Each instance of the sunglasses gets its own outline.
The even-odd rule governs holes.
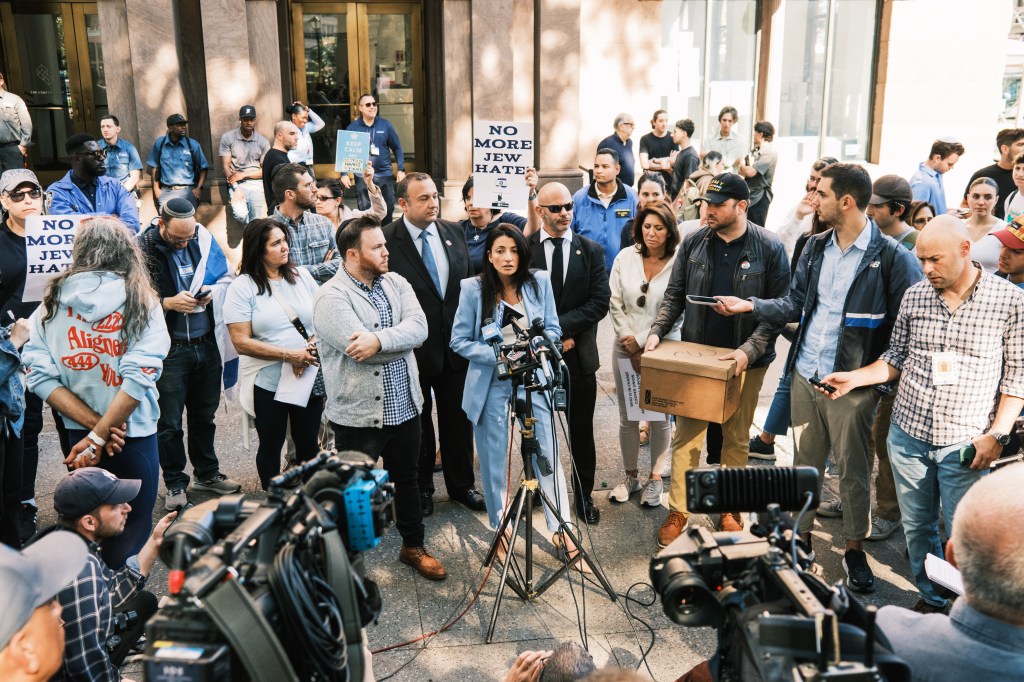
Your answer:
[[[557,214],[562,212],[563,210],[568,213],[572,212],[574,209],[574,202],[570,202],[565,204],[541,205],[541,207],[547,210],[552,213]]]
[[[378,103],[375,101],[369,101],[371,102],[366,102],[361,106],[372,107],[377,107]]]
[[[317,194],[316,199],[318,201],[326,201],[337,200],[337,198],[329,195],[327,196]]]
[[[98,150],[82,152],[77,153],[76,156],[84,157],[87,156],[91,156],[97,159],[102,160],[106,158],[107,154],[107,149],[100,149]]]
[[[643,282],[640,288],[642,294],[637,300],[637,305],[643,309],[646,305],[646,294],[649,289],[649,282]]]
[[[34,200],[41,198],[42,194],[42,190],[37,188],[35,189],[25,190],[7,193],[7,195],[13,203],[20,203],[27,197],[28,197]]]

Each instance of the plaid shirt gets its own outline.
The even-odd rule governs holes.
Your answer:
[[[278,206],[271,217],[282,224],[290,227],[290,260],[297,265],[306,269],[320,285],[325,283],[337,272],[341,257],[336,253],[330,261],[324,263],[324,258],[328,251],[335,249],[334,226],[328,218],[309,211],[303,212],[298,221],[294,221],[281,213]]]
[[[141,591],[146,581],[139,571],[137,557],[131,557],[124,568],[114,573],[99,557],[99,544],[88,542],[90,551],[86,565],[74,581],[58,593],[57,597],[63,609],[65,643],[64,660],[61,670],[52,680],[99,681],[121,680],[120,672],[110,659],[106,646],[108,639],[114,635],[113,612]]]
[[[1005,280],[983,272],[969,297],[952,313],[930,281],[924,280],[907,289],[891,336],[889,347],[880,358],[902,372],[891,420],[911,436],[935,446],[946,446],[965,441],[986,431],[991,425],[1001,393],[1024,398],[1024,291]],[[955,354],[959,370],[956,384],[935,386],[932,375],[933,353],[950,352]]]
[[[407,361],[404,358],[382,365],[384,391],[383,424],[388,426],[402,424],[419,414],[412,397]],[[358,288],[366,294],[379,313],[381,329],[393,327],[393,315],[391,306],[381,285],[382,276],[375,277],[370,288],[355,278],[345,268],[345,273]]]

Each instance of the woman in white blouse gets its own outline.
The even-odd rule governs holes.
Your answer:
[[[300,134],[297,146],[288,152],[289,162],[306,164],[312,177],[316,177],[313,170],[314,158],[313,142],[310,136],[325,127],[326,123],[315,112],[300,101],[296,101],[286,108],[286,113],[288,113],[293,124],[299,128]]]
[[[671,437],[671,423],[667,420],[650,422],[651,474],[645,486],[639,483],[638,459],[640,444],[639,422],[628,420],[624,390],[618,366],[620,359],[629,359],[635,371],[639,372],[640,355],[665,293],[675,259],[680,237],[673,208],[667,201],[650,202],[638,211],[634,220],[634,245],[623,249],[616,257],[610,275],[611,302],[610,311],[616,339],[613,345],[613,362],[620,417],[619,434],[625,477],[611,492],[610,499],[617,502],[626,502],[632,494],[643,489],[641,505],[653,507],[660,506],[663,486],[661,476],[667,464]],[[665,338],[680,340],[680,319]]]

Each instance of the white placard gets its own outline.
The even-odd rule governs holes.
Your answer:
[[[474,126],[473,157],[473,204],[477,207],[488,207],[502,211],[513,210],[525,212],[528,208],[529,189],[525,178],[526,170],[534,165],[533,122],[475,121]]]
[[[71,266],[73,245],[81,220],[92,216],[84,215],[52,215],[40,216],[36,215],[26,218],[26,251],[27,271],[22,301],[41,301],[50,280]]]
[[[668,416],[664,413],[643,410],[640,406],[640,375],[633,370],[631,362],[628,358],[621,358],[617,361],[626,404],[627,418],[631,421],[641,422],[664,421]]]
[[[319,368],[314,366],[307,366],[299,376],[295,375],[291,364],[283,361],[280,379],[274,400],[284,403],[305,407],[308,403]]]

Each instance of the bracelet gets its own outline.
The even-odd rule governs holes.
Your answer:
[[[97,445],[101,447],[105,446],[106,441],[98,436],[94,431],[90,431],[87,435],[88,439]]]
[[[538,192],[532,192],[528,197],[528,201],[532,201],[536,200],[538,196]]]

